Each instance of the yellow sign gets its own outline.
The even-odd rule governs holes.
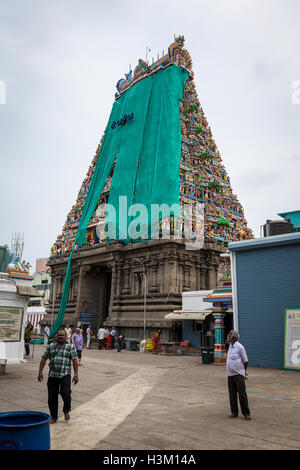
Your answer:
[[[23,308],[17,307],[12,307],[0,306],[0,341],[21,341],[21,334],[23,315]]]

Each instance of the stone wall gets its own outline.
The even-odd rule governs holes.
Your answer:
[[[184,242],[173,240],[153,240],[148,243],[144,242],[124,244],[116,241],[107,245],[82,249],[74,252],[72,263],[72,273],[69,300],[66,310],[64,323],[69,323],[75,326],[80,318],[80,313],[96,313],[96,320],[94,326],[95,331],[103,323],[109,328],[114,326],[120,334],[134,338],[144,338],[145,286],[144,273],[146,276],[146,336],[151,337],[155,329],[161,328],[163,340],[175,340],[176,333],[171,323],[164,318],[167,313],[182,308],[182,291],[212,289],[216,287],[218,265],[221,263],[220,253],[226,251],[222,244],[214,243],[206,244],[201,251],[186,250]],[[62,292],[64,275],[68,256],[51,257],[48,264],[51,269],[52,283],[50,306],[55,294],[54,311],[54,321],[58,311]]]

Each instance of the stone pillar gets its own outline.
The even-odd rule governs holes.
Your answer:
[[[167,274],[168,280],[170,282],[167,282],[166,276],[165,279],[166,285],[169,285],[169,288],[171,292],[175,292],[176,290],[176,261],[174,260],[169,260],[167,264],[167,268],[168,276]]]
[[[202,267],[200,269],[201,276],[200,279],[200,290],[206,290],[208,284],[206,276],[207,272],[207,267],[202,265]]]
[[[120,261],[118,261],[116,267],[116,271],[115,290],[115,296],[118,297],[121,295],[122,285],[122,266]]]
[[[183,287],[184,291],[187,291],[192,290],[191,285],[191,267],[192,267],[191,263],[190,263],[186,261],[183,266]]]
[[[108,316],[111,316],[112,314],[113,307],[115,294],[116,292],[116,287],[117,277],[116,275],[117,271],[116,262],[115,260],[110,261],[112,262],[108,262],[107,266],[111,269],[111,287],[110,296],[109,309]]]
[[[196,275],[196,291],[201,290],[201,277],[202,279],[200,268],[201,270],[201,264],[198,262],[197,261],[195,265]]]
[[[222,363],[226,362],[226,351],[225,347],[224,328],[224,319],[226,312],[222,308],[221,304],[217,303],[214,307],[213,315],[215,322],[214,324],[215,332],[214,359],[214,362]]]
[[[164,276],[165,264],[165,260],[163,256],[160,256],[159,259],[158,263],[157,282],[158,288],[157,292],[163,292],[164,290]]]
[[[149,284],[149,291],[152,292],[158,292],[159,290],[157,283],[157,277],[158,265],[156,260],[154,260],[150,263],[149,268],[149,270],[150,272],[148,286]]]
[[[216,270],[217,264],[212,262],[211,262],[208,267],[208,281],[209,285],[208,288],[211,289],[215,289],[217,286],[217,274]]]
[[[123,278],[124,282],[123,285],[122,294],[130,294],[130,287],[129,283],[130,279],[130,272],[131,270],[129,265],[128,264],[124,266],[123,273]]]

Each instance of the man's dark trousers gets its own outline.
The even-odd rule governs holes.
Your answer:
[[[25,339],[25,347],[26,355],[29,355],[30,353],[30,348],[29,343],[30,345],[30,339]]]
[[[243,416],[250,416],[250,410],[249,410],[247,394],[246,392],[245,377],[241,375],[236,375],[232,376],[228,376],[228,386],[230,402],[231,410],[232,414],[238,416],[238,409],[237,394],[239,397],[240,405]]]
[[[69,374],[61,378],[49,377],[47,382],[48,390],[48,403],[50,414],[52,419],[57,420],[58,416],[58,395],[61,395],[64,403],[63,410],[64,414],[69,413],[71,409],[71,375]]]

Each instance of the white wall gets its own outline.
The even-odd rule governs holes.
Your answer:
[[[206,297],[213,291],[211,290],[207,290],[203,291],[195,291],[183,292],[182,295],[182,310],[187,311],[203,311],[211,307],[212,307],[212,303],[202,301],[204,300],[202,299]]]
[[[0,306],[15,307],[19,307],[23,308],[23,316],[21,326],[21,332],[20,341],[0,341],[0,359],[7,359],[7,364],[12,363],[16,363],[23,362],[24,350],[24,334],[25,326],[27,318],[27,313],[28,297],[22,296],[17,295],[17,283],[13,280],[0,279]],[[22,283],[18,280],[18,286]],[[25,282],[27,286],[27,281],[25,281]]]

